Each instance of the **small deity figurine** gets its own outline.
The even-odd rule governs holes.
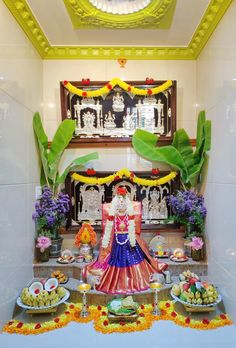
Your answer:
[[[86,267],[84,271],[84,276],[87,280],[89,275],[100,276],[99,283],[95,286],[98,291],[111,294],[122,294],[133,293],[143,291],[148,289],[151,274],[163,272],[168,266],[163,263],[159,263],[150,256],[148,249],[145,243],[139,236],[141,223],[141,204],[138,202],[133,202],[128,198],[126,187],[119,187],[116,194],[111,203],[109,211],[107,213],[107,219],[105,225],[105,230],[101,242],[100,253],[98,259]]]
[[[116,125],[114,121],[115,119],[115,115],[110,113],[112,112],[110,111],[109,110],[108,114],[105,115],[104,126],[106,128],[116,128]]]
[[[121,112],[124,111],[124,107],[125,107],[124,103],[124,99],[122,95],[119,94],[119,92],[117,92],[116,95],[113,96],[113,103],[112,105],[113,111],[117,112]]]

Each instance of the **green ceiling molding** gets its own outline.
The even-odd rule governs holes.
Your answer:
[[[99,28],[118,29],[127,29],[144,28],[146,29],[169,28],[171,24],[176,4],[176,0],[152,0],[150,4],[141,10],[132,14],[127,14],[119,15],[106,13],[96,8],[87,0],[64,0],[65,5],[70,16],[72,22],[75,29],[95,29]]]
[[[31,42],[38,52],[43,59],[47,53],[50,49],[50,45],[47,39],[35,18],[30,9],[26,1],[24,0],[20,1],[16,0],[2,0],[6,5]]]
[[[43,59],[76,59],[115,60],[122,57],[123,58],[135,60],[193,60],[197,58],[229,6],[233,0],[211,0],[209,5],[188,46],[189,47],[133,47],[129,46],[121,47],[116,46],[112,47],[108,46],[94,46],[90,47],[86,46],[51,46],[27,4],[26,0],[3,0],[38,52]]]

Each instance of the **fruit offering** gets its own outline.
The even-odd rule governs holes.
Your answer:
[[[20,297],[23,304],[24,304],[31,307],[41,307],[54,305],[57,303],[65,296],[66,292],[64,287],[58,287],[56,288],[58,289],[52,290],[54,291],[49,292],[45,290],[40,291],[39,294],[35,295],[35,296],[31,294],[30,295],[29,288],[25,288],[23,289]]]
[[[199,277],[198,275],[194,273],[189,270],[188,270],[186,271],[185,271],[179,275],[180,282],[181,281],[187,281],[191,278],[193,278],[197,280],[198,281],[199,281]]]
[[[189,281],[182,281],[178,284],[174,284],[172,288],[172,294],[178,297],[182,301],[187,303],[185,304],[192,304],[201,306],[202,305],[207,305],[214,304],[217,300],[219,296],[219,295],[216,289],[213,285],[206,282],[201,282],[199,281],[195,278],[191,278],[187,280]]]
[[[58,271],[54,271],[51,275],[52,278],[56,278],[60,284],[64,283],[68,280],[67,276],[63,273],[61,271],[57,270]]]

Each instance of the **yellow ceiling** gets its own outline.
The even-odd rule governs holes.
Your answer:
[[[196,59],[230,4],[233,0],[153,0],[143,9],[133,14],[119,15],[104,13],[93,6],[89,0],[3,0],[43,59],[116,59],[122,57],[129,59]]]

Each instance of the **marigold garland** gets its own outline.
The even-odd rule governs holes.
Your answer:
[[[233,324],[228,315],[222,313],[211,320],[207,319],[197,320],[185,316],[175,311],[173,301],[159,301],[159,307],[161,311],[161,316],[152,316],[153,305],[147,304],[140,305],[138,312],[139,315],[137,321],[133,323],[127,323],[122,321],[119,323],[109,323],[107,315],[107,307],[103,306],[89,306],[89,316],[85,318],[79,316],[82,308],[81,303],[77,304],[71,304],[73,303],[66,304],[66,311],[59,316],[51,320],[44,323],[24,323],[18,320],[11,320],[3,327],[3,331],[11,334],[14,333],[27,335],[34,334],[40,334],[66,326],[70,322],[74,321],[80,323],[86,323],[94,320],[94,329],[104,334],[117,333],[123,333],[147,330],[151,327],[154,321],[163,320],[170,320],[180,326],[195,329],[205,330],[214,329],[224,326]]]
[[[84,176],[77,173],[72,173],[72,178],[83,183],[93,185],[100,185],[110,183],[117,180],[122,179],[122,177],[125,177],[130,179],[133,183],[137,183],[138,185],[147,186],[156,186],[163,185],[168,182],[172,180],[177,176],[177,172],[172,171],[167,175],[161,178],[153,179],[146,179],[140,178],[134,175],[134,173],[129,171],[127,168],[123,168],[115,173],[110,175],[103,178],[91,177]]]
[[[142,96],[153,95],[157,94],[166,90],[171,86],[172,86],[172,81],[170,80],[167,81],[161,85],[153,88],[142,89],[130,85],[118,78],[113,78],[112,80],[103,87],[96,90],[86,90],[77,88],[67,81],[64,81],[64,86],[72,93],[81,97],[91,98],[94,97],[99,97],[107,94],[111,92],[116,85],[120,87],[124,90],[133,94],[134,95],[138,95]]]

